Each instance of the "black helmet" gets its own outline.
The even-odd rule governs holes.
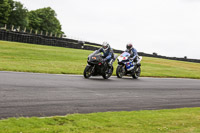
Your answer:
[[[130,50],[134,47],[133,46],[131,43],[128,43],[126,46],[127,49]]]

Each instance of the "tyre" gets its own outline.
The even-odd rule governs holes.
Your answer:
[[[124,75],[124,71],[125,73],[124,67],[122,65],[118,65],[117,69],[116,70],[116,74],[118,78],[122,78]]]
[[[133,72],[132,76],[134,79],[138,79],[140,76],[141,70],[140,66],[137,66],[136,70]]]
[[[84,71],[84,76],[85,78],[89,78],[92,74],[92,68],[94,67],[90,66],[86,66],[85,70]]]
[[[102,76],[104,79],[108,79],[112,74],[113,73],[113,65],[112,68],[107,69],[107,71],[105,72],[105,74],[102,75]],[[111,69],[109,70],[109,69]],[[109,72],[110,71],[110,72]]]

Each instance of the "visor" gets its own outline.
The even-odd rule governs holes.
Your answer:
[[[108,48],[106,47],[108,46],[103,46],[104,49]]]
[[[130,49],[131,47],[132,46],[127,46],[127,49]]]

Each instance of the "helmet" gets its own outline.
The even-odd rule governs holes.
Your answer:
[[[107,42],[103,42],[102,47],[105,51],[109,49],[110,47],[110,46]]]
[[[126,46],[127,49],[130,50],[134,47],[133,46],[131,43],[128,43]]]

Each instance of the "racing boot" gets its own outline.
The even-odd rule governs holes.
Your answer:
[[[111,73],[112,73],[112,69],[113,59],[111,59],[108,63],[108,70],[109,68],[108,72]]]

